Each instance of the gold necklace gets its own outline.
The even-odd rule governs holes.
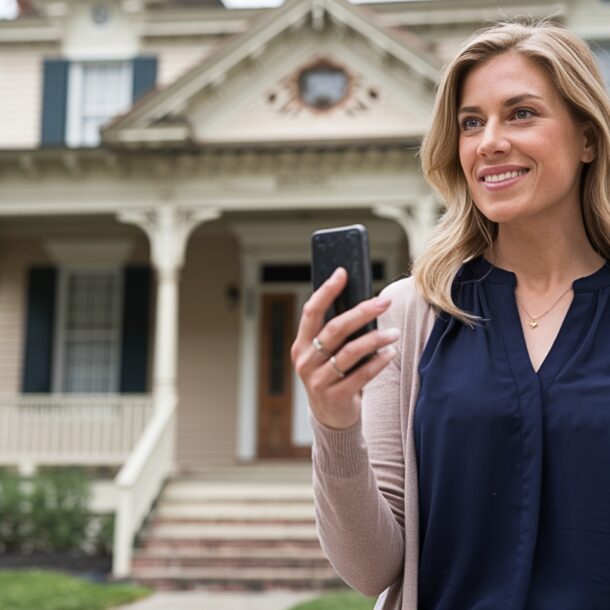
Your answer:
[[[537,316],[532,316],[525,308],[521,302],[515,294],[515,297],[518,304],[523,310],[530,319],[529,324],[530,328],[535,329],[538,325],[538,320],[550,312],[560,301],[572,288],[571,284],[556,300],[545,312]]]

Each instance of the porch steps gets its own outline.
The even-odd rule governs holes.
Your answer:
[[[341,586],[341,582],[324,556],[316,536],[310,464],[264,464],[213,470],[200,475],[173,479],[167,485],[139,537],[133,565],[132,579],[158,589],[199,588],[231,590],[256,590],[274,588],[317,589]]]

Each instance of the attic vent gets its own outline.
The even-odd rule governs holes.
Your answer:
[[[332,107],[338,104],[347,96],[349,87],[349,76],[342,68],[331,65],[327,63],[320,63],[302,71],[298,79],[298,85],[299,97],[304,104],[318,110],[324,110]]]

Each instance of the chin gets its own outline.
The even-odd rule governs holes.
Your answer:
[[[477,205],[477,209],[490,221],[497,224],[522,221],[532,217],[532,211],[530,207],[524,206],[522,202],[518,203],[512,202],[498,203],[484,205]]]

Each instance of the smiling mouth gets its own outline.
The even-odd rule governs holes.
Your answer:
[[[499,183],[507,181],[518,177],[525,174],[530,170],[526,169],[521,169],[523,170],[518,170],[496,174],[492,174],[484,176],[480,181],[487,183]]]

